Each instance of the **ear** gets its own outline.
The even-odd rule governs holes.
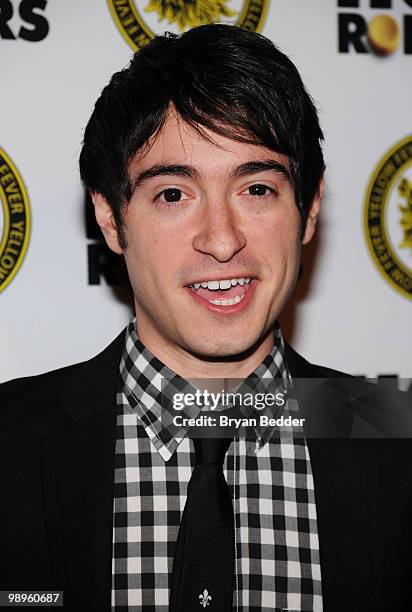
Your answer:
[[[315,195],[309,210],[304,234],[302,241],[303,245],[307,244],[312,238],[315,232],[316,225],[319,214],[321,201],[323,196],[324,188],[324,179],[323,175],[320,181]]]
[[[122,254],[123,252],[122,248],[120,247],[118,233],[113,213],[111,207],[103,195],[99,193],[92,193],[91,196],[94,206],[96,220],[101,229],[107,244],[112,251],[118,254]]]

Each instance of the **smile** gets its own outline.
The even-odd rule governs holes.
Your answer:
[[[216,291],[230,292],[231,295],[226,294],[225,297],[210,299],[205,292],[201,293],[202,297],[205,297],[211,304],[229,306],[239,303],[244,297],[247,291],[247,286],[252,279],[240,277],[238,278],[204,281],[190,285],[188,286],[198,291],[201,289],[206,289],[207,291],[218,292]],[[245,290],[232,290],[232,287],[244,287],[246,284]]]
[[[210,310],[216,312],[223,312],[227,314],[233,314],[242,311],[249,303],[255,288],[257,280],[250,277],[236,277],[229,279],[200,280],[187,286],[192,296],[201,304]]]

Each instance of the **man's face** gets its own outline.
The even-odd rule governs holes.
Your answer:
[[[124,254],[135,297],[138,333],[143,342],[167,344],[203,357],[219,357],[238,355],[258,344],[271,327],[287,300],[296,282],[301,252],[300,228],[301,220],[290,181],[288,159],[262,146],[240,143],[209,132],[210,141],[203,138],[174,114],[170,114],[162,130],[145,154],[137,154],[130,164],[129,173],[134,189],[131,200],[124,212],[124,224],[127,247]],[[121,251],[114,231],[104,231],[110,247],[117,252]],[[303,243],[313,236],[314,215],[309,220]],[[318,202],[314,202],[311,213],[317,213]],[[100,224],[99,216],[97,199],[96,212]]]

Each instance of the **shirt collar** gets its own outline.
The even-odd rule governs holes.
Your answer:
[[[156,449],[166,462],[171,457],[187,433],[189,427],[182,427],[178,430],[169,431],[164,416],[164,408],[171,399],[172,392],[196,390],[191,384],[170,369],[148,350],[138,337],[136,331],[136,317],[132,315],[126,330],[126,336],[120,366],[120,390],[125,397],[131,410],[135,411]],[[275,335],[275,343],[271,351],[262,362],[241,384],[241,388],[264,392],[269,389],[273,390],[273,385],[285,395],[292,382],[285,360],[285,347],[279,324],[276,322],[274,331]],[[263,446],[272,436],[277,427],[269,426],[254,428],[258,445]],[[198,415],[200,407],[186,409],[187,416],[194,417]]]

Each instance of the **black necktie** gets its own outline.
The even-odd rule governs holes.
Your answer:
[[[234,525],[233,508],[230,493],[223,472],[222,464],[231,439],[217,439],[199,438],[193,440],[196,454],[196,463],[188,487],[188,492],[175,550],[169,612],[192,612],[206,608],[212,612],[231,612],[234,574]]]

